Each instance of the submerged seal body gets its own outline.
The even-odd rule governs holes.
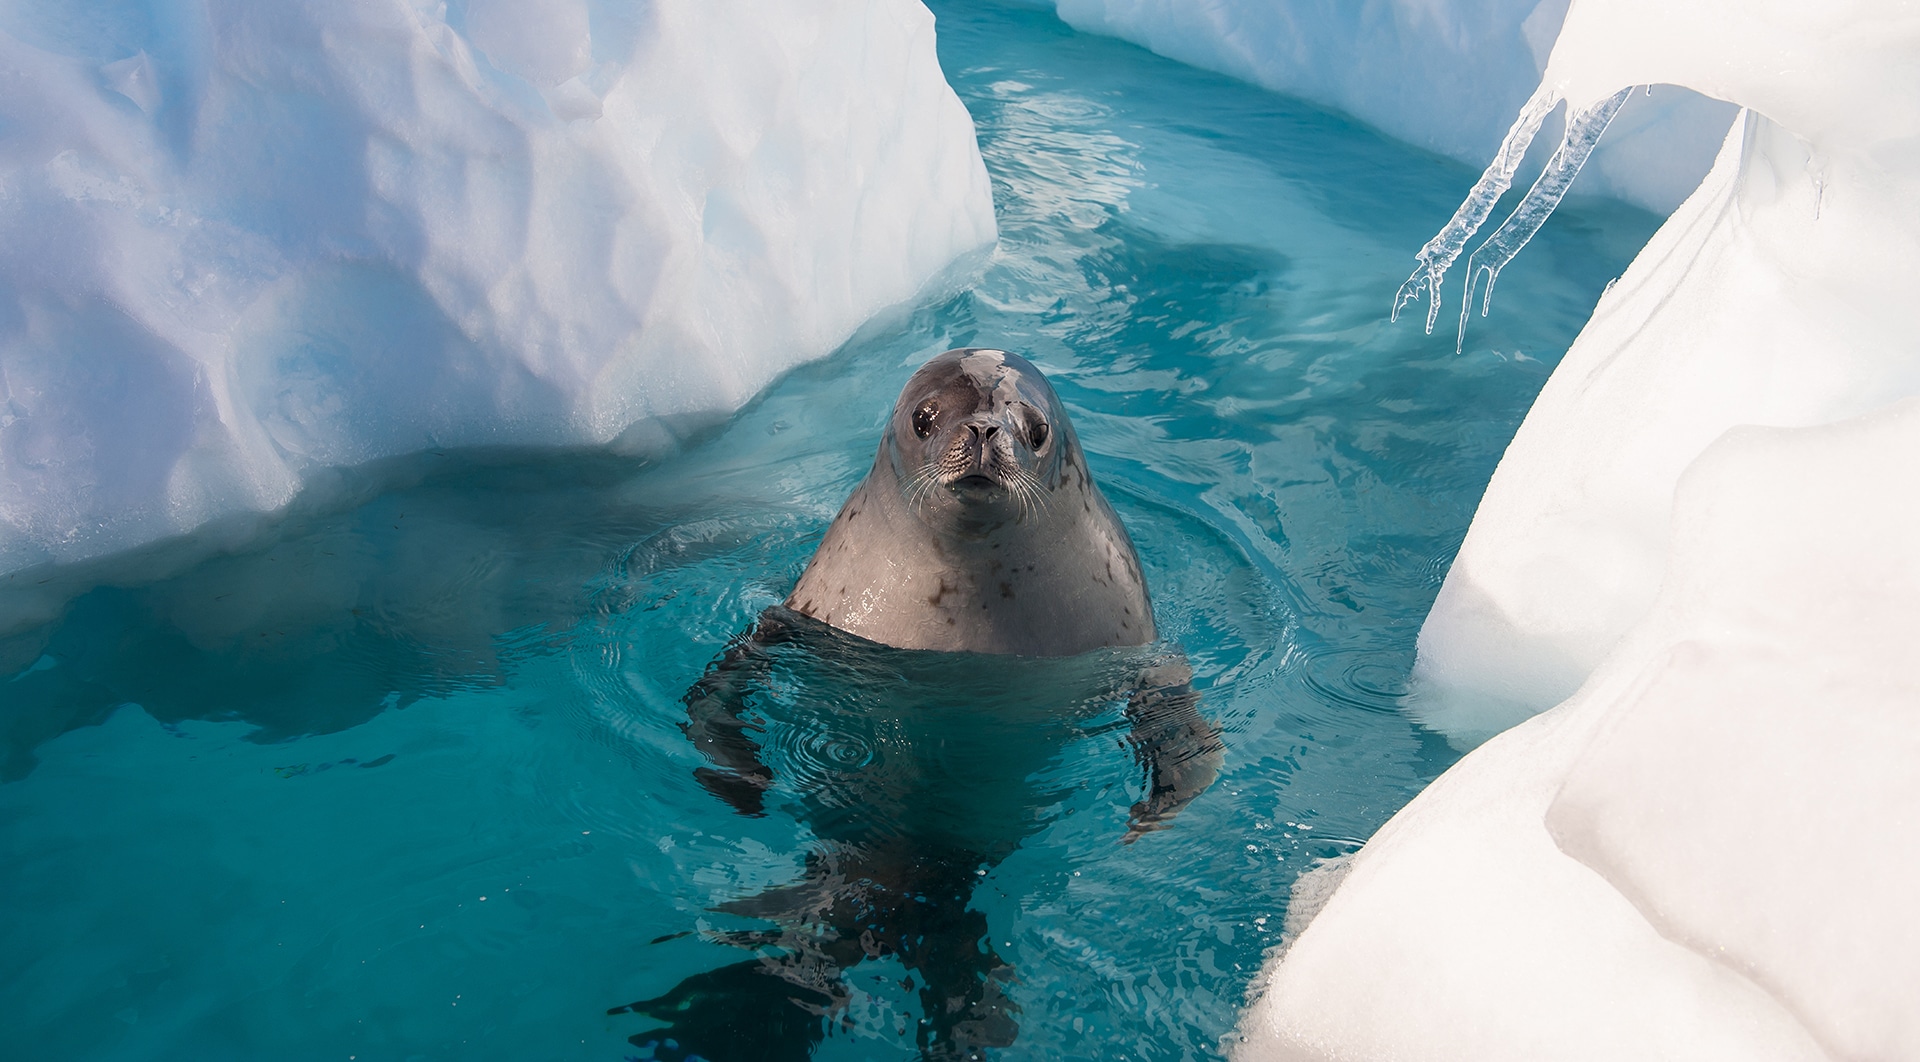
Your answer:
[[[837,515],[785,606],[868,640],[903,648],[1046,656],[1074,655],[1098,647],[1142,645],[1156,637],[1151,608],[1136,552],[1125,529],[1089,475],[1083,454],[1059,399],[1040,371],[1022,357],[999,349],[969,348],[948,351],[925,364],[906,384],[892,412],[873,467]]]

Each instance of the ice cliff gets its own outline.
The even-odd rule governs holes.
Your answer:
[[[1464,746],[1488,739],[1398,814],[1345,866],[1339,888],[1267,969],[1235,1050],[1240,1059],[1896,1059],[1920,1057],[1920,845],[1920,690],[1909,657],[1920,623],[1920,337],[1905,299],[1920,251],[1920,6],[1894,0],[1826,4],[1574,0],[1542,80],[1578,110],[1636,84],[1680,85],[1745,107],[1708,176],[1611,289],[1539,398],[1501,463],[1421,636],[1412,709]]]
[[[876,312],[914,297],[960,256],[995,239],[989,186],[969,117],[937,67],[931,14],[915,0],[826,0],[802,5],[674,0],[635,5],[587,0],[171,0],[150,4],[0,2],[0,406],[0,573],[93,557],[287,502],[320,469],[436,447],[481,444],[655,444],[676,415],[727,412],[794,363],[829,352]]]
[[[1080,30],[1120,36],[1171,58],[1226,74],[1350,114],[1399,139],[1479,167],[1492,157],[1513,116],[1537,84],[1568,8],[1567,0],[1171,0],[1052,0],[1059,17]],[[1733,106],[1671,85],[1629,100],[1579,182],[1580,192],[1619,197],[1663,214],[1670,211],[1698,185],[1733,114]]]

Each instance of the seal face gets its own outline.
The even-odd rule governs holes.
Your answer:
[[[1074,655],[1097,647],[1142,645],[1155,637],[1151,608],[1134,545],[1091,477],[1064,408],[1041,372],[1020,356],[1001,350],[963,347],[934,357],[909,379],[896,403],[871,471],[841,509],[785,605],[789,608],[875,642],[903,648],[1046,656]]]

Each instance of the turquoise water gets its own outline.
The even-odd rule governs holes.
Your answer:
[[[795,885],[884,832],[890,866],[923,864],[951,888],[921,906],[1002,966],[994,984],[1019,1013],[1009,1059],[1214,1058],[1265,950],[1277,942],[1289,884],[1313,860],[1351,851],[1455,757],[1396,710],[1419,626],[1504,444],[1601,291],[1651,232],[1656,219],[1616,205],[1569,202],[1501,280],[1501,304],[1455,357],[1451,338],[1385,320],[1392,293],[1475,175],[1329,114],[1090,36],[1021,6],[937,4],[944,67],[977,120],[1000,211],[1002,244],[973,288],[786,376],[727,423],[693,432],[675,454],[643,464],[599,454],[453,453],[404,462],[356,507],[301,510],[260,537],[159,580],[92,588],[55,624],[8,639],[0,699],[0,1040],[14,1058],[620,1059],[659,1021],[609,1008],[668,994],[749,958],[741,936],[766,931]],[[1166,830],[1120,844],[1140,782],[1113,687],[1127,661],[977,661],[818,645],[776,659],[755,702],[777,780],[761,817],[742,817],[697,784],[681,698],[719,651],[790,587],[840,501],[864,473],[897,387],[931,353],[970,343],[1019,349],[1048,371],[1074,418],[1094,471],[1140,546],[1165,646],[1183,649],[1227,749],[1220,778]],[[813,1053],[817,1059],[915,1058],[927,970],[886,955],[846,971],[844,1011]]]

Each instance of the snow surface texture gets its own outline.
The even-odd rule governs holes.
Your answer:
[[[322,469],[437,447],[483,444],[663,444],[674,416],[728,412],[792,364],[830,352],[876,312],[906,301],[996,234],[988,182],[969,117],[937,67],[932,15],[916,0],[828,0],[802,5],[676,0],[634,5],[588,0],[292,0],[273,4],[204,0],[125,5],[13,0],[0,9],[0,333],[0,572],[93,557],[192,529],[221,516],[281,507]]]
[[[1393,136],[1478,167],[1494,154],[1513,116],[1535,89],[1569,5],[1566,0],[1211,0],[1053,0],[1059,16],[1077,29],[1122,37],[1160,54],[1346,112]],[[1616,196],[1662,214],[1670,212],[1699,184],[1736,108],[1671,86],[1629,100],[1576,188],[1580,193]],[[1552,142],[1559,142],[1558,127],[1548,129]]]
[[[1355,857],[1346,879],[1274,969],[1243,1024],[1238,1059],[1905,1059],[1920,1057],[1920,913],[1920,859],[1909,840],[1920,806],[1920,688],[1909,663],[1920,588],[1920,495],[1892,489],[1920,451],[1920,399],[1909,399],[1858,420],[1804,429],[1736,428],[1693,462],[1677,491],[1672,578],[1649,616],[1573,699],[1476,749],[1400,813]]]
[[[1920,7],[1895,0],[1827,5],[1721,0],[1669,8],[1648,0],[1575,0],[1545,80],[1581,108],[1637,82],[1676,82],[1748,106],[1703,186],[1667,223],[1601,304],[1511,444],[1423,634],[1418,669],[1431,722],[1467,743],[1570,693],[1570,698],[1479,746],[1398,814],[1358,853],[1334,895],[1262,975],[1262,994],[1243,1017],[1239,1059],[1911,1059],[1920,1054],[1920,856],[1912,834],[1920,812],[1920,683],[1910,665],[1920,614],[1920,345],[1904,291],[1920,260]]]

